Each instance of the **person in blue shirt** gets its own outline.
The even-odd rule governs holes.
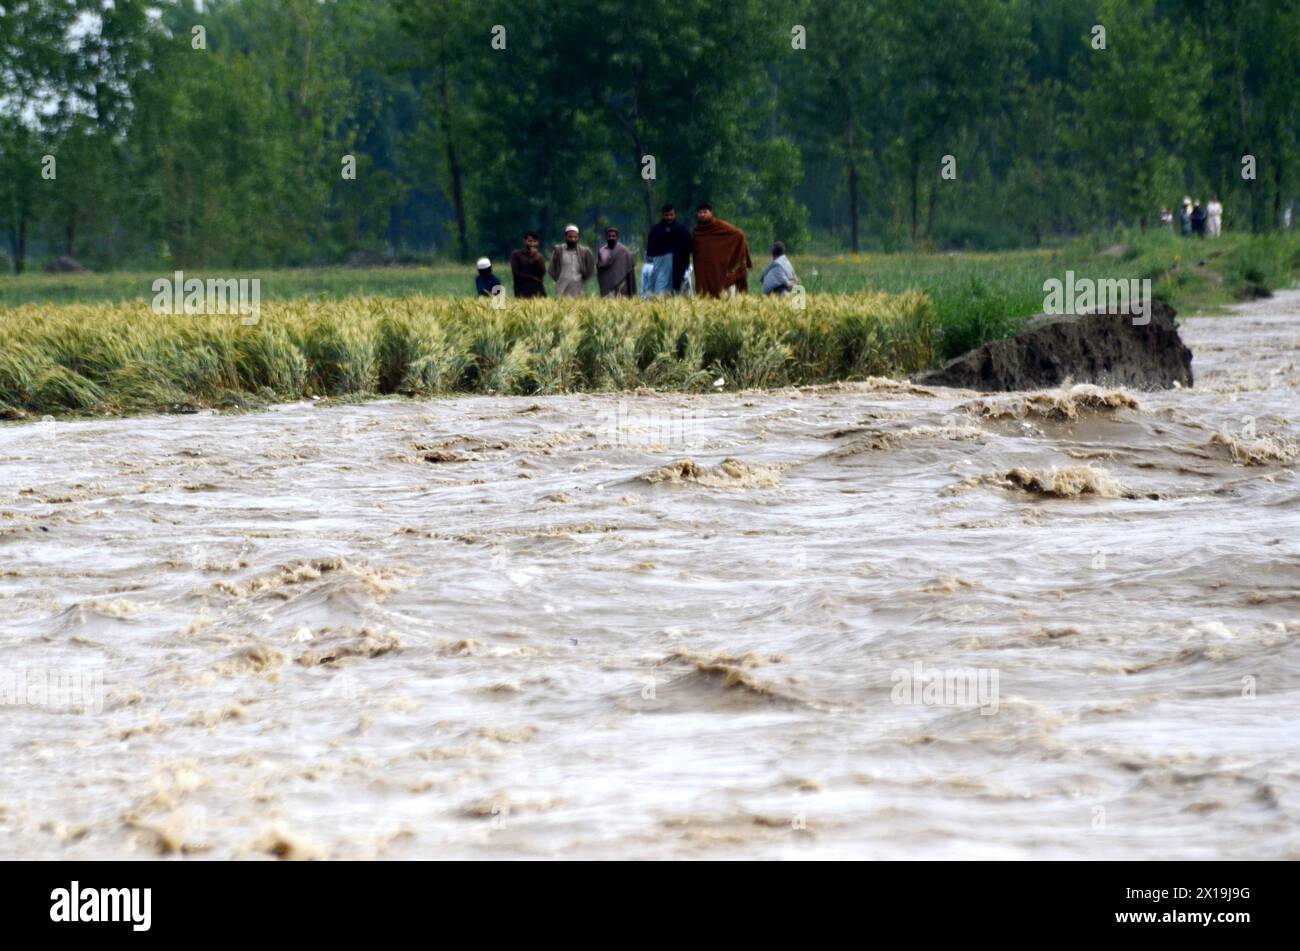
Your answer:
[[[477,296],[490,298],[493,294],[493,288],[501,286],[502,282],[492,271],[491,261],[484,256],[478,260],[476,265],[478,270],[476,281]]]

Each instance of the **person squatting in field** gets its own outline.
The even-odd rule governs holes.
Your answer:
[[[477,261],[476,266],[478,273],[476,279],[476,292],[479,297],[491,297],[495,287],[501,286],[502,282],[493,272],[490,259],[483,257]]]
[[[775,294],[781,295],[793,290],[800,283],[792,264],[786,254],[786,249],[783,242],[777,241],[774,245],[772,251],[773,260],[764,271],[761,279],[762,283],[762,290],[765,295]]]

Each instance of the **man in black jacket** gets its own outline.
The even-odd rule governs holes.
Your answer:
[[[646,288],[647,296],[680,292],[685,273],[689,263],[691,248],[691,236],[689,230],[677,221],[676,210],[672,204],[664,204],[662,211],[662,219],[649,232],[646,251],[646,263],[652,267],[650,282]]]

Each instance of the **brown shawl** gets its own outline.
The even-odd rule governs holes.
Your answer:
[[[753,267],[744,231],[714,216],[710,221],[697,223],[693,233],[694,286],[697,295],[721,297],[729,286],[736,285],[738,292],[747,292],[747,270]]]
[[[620,242],[612,249],[606,244],[601,246],[597,254],[597,271],[601,297],[613,296],[635,296],[635,267],[633,259],[627,247]]]

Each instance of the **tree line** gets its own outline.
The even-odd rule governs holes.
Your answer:
[[[1300,189],[1300,0],[697,0],[546,2],[537,0],[18,0],[0,4],[0,243],[14,271],[38,255],[69,255],[93,266],[283,266],[437,254],[463,260],[506,253],[530,227],[551,241],[570,219],[591,230],[613,222],[629,237],[645,234],[664,200],[688,209],[704,199],[748,231],[755,246],[781,238],[791,249],[1004,248],[1118,226],[1157,227],[1161,208],[1217,191],[1232,230],[1277,229]]]

